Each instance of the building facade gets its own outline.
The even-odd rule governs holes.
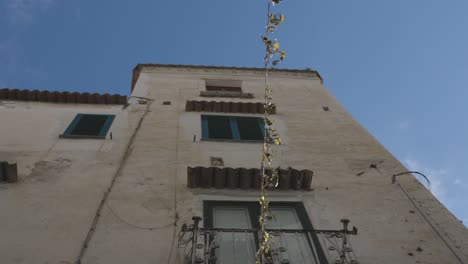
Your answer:
[[[259,171],[263,133],[263,70],[254,68],[218,67],[179,65],[140,64],[134,70],[130,97],[90,94],[55,93],[0,89],[0,157],[1,165],[0,202],[0,263],[16,263],[254,263],[257,237]],[[468,230],[411,174],[395,175],[408,171],[378,141],[356,122],[325,88],[319,74],[311,70],[274,70],[270,76],[276,108],[273,118],[283,143],[275,148],[275,159],[280,178],[278,189],[268,191],[274,218],[269,220],[268,227],[274,236],[271,256],[275,263],[385,263],[468,263]]]

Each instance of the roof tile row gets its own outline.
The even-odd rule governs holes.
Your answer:
[[[5,88],[0,90],[0,99],[8,100],[31,101],[49,102],[60,103],[71,103],[94,104],[127,104],[127,97],[124,95],[113,94],[115,95],[106,94],[69,92],[48,91],[28,90],[11,89]]]
[[[190,188],[216,188],[220,189],[225,188],[234,189],[238,188],[245,189],[260,189],[261,179],[261,173],[260,169],[254,168],[249,169],[245,168],[230,168],[208,167],[187,167],[187,186]],[[293,190],[310,190],[312,181],[313,172],[309,170],[300,170],[290,168],[290,169],[278,169],[279,183],[277,189],[284,190],[292,189]]]
[[[251,102],[227,102],[205,101],[192,101],[188,100],[190,101],[186,101],[186,111],[191,112],[213,112],[236,113],[243,113],[262,114],[265,112],[264,108],[264,104],[259,102],[255,103]],[[272,109],[272,114],[276,114],[276,107]]]

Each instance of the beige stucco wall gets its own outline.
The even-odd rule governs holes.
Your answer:
[[[184,112],[185,100],[261,101],[263,92],[262,72],[249,72],[225,70],[185,70],[164,68],[142,71],[133,94],[154,99],[151,111],[136,138],[134,147],[121,179],[110,198],[110,202],[123,218],[147,227],[156,227],[151,232],[133,228],[117,220],[114,215],[108,212],[102,217],[102,223],[85,258],[90,263],[106,263],[117,259],[122,263],[131,262],[136,255],[145,263],[182,263],[183,252],[174,248],[180,227],[184,223],[190,224],[192,215],[202,216],[202,200],[257,200],[257,191],[187,189],[186,184],[186,166],[209,166],[209,157],[223,157],[226,167],[258,167],[260,162],[260,145],[252,143],[212,142],[199,141],[201,134],[200,113]],[[354,120],[323,87],[319,79],[310,76],[276,73],[272,78],[275,100],[278,106],[277,123],[278,129],[285,143],[277,149],[276,159],[282,167],[291,166],[300,169],[310,169],[314,171],[313,192],[278,191],[271,193],[271,199],[281,201],[303,201],[315,228],[340,228],[339,220],[344,217],[349,218],[359,230],[359,235],[353,238],[353,246],[361,263],[450,263],[458,261],[421,215],[416,212],[414,206],[397,185],[391,183],[391,175],[407,170]],[[466,258],[467,237],[465,228],[415,179],[411,176],[404,176],[399,179],[417,198],[428,214],[439,212],[436,220],[443,224],[442,232],[448,232],[459,248],[457,254]],[[204,79],[242,79],[244,92],[255,93],[256,99],[199,98],[199,92],[204,90]],[[369,170],[369,164],[384,160],[377,170]],[[321,106],[330,106],[331,112],[324,112]],[[362,170],[368,171],[359,177],[355,175]],[[172,101],[170,106],[161,104],[166,100]],[[424,252],[415,251],[419,246]],[[198,140],[193,142],[194,134]]]
[[[8,130],[9,140],[0,139],[0,159],[15,159],[19,161],[22,181],[14,186],[0,185],[0,213],[8,212],[4,225],[0,225],[0,233],[7,232],[9,240],[0,239],[0,255],[5,256],[8,263],[73,263],[88,231],[102,195],[114,175],[116,181],[101,213],[97,227],[83,258],[83,263],[182,263],[183,251],[177,248],[177,236],[182,224],[190,224],[192,215],[202,216],[203,200],[232,200],[255,201],[258,194],[255,190],[234,190],[190,189],[186,187],[186,166],[209,166],[210,157],[222,157],[226,167],[259,167],[261,144],[255,143],[211,142],[201,141],[200,113],[184,112],[186,100],[246,101],[253,102],[262,101],[263,80],[261,71],[168,68],[150,67],[142,71],[132,95],[151,99],[151,105],[139,105],[135,98],[128,108],[76,106],[23,103],[10,103],[16,108],[0,109],[0,121],[11,119],[13,115],[22,115],[29,121],[27,105],[38,109],[33,122],[45,121],[39,125],[41,138],[32,131],[15,134],[16,129],[27,130],[30,126],[26,121],[14,124],[17,128]],[[310,74],[276,72],[271,78],[277,110],[276,123],[284,143],[276,149],[275,159],[280,166],[314,170],[313,191],[273,191],[270,196],[275,201],[303,201],[314,227],[322,229],[340,229],[340,218],[349,218],[360,232],[352,238],[352,244],[360,263],[462,263],[455,256],[468,263],[468,237],[466,229],[412,176],[402,176],[398,179],[414,200],[417,208],[397,185],[391,183],[391,175],[407,170],[344,110],[341,105],[325,90],[319,79]],[[77,111],[114,111],[118,115],[111,129],[114,140],[66,140],[57,138]],[[204,79],[219,79],[242,80],[243,90],[255,94],[255,99],[205,98],[198,95],[204,88]],[[115,174],[128,140],[143,115],[142,123],[128,152],[121,173]],[[48,163],[45,172],[35,172],[31,166],[43,160]],[[368,165],[384,160],[375,170]],[[32,147],[36,151],[32,158],[28,152]],[[322,106],[331,107],[329,112],[322,111]],[[171,105],[163,105],[163,101],[171,101]],[[419,246],[423,252],[415,251]]]
[[[0,101],[0,160],[18,163],[19,182],[15,184],[0,184],[0,263],[72,263],[77,256],[84,239],[94,217],[96,210],[104,191],[107,187],[119,163],[128,138],[134,126],[133,114],[119,106],[40,103],[36,102]],[[113,135],[113,139],[100,140],[96,139],[67,139],[59,138],[77,113],[115,114],[116,117],[110,129]]]

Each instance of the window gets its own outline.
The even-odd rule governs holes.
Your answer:
[[[207,201],[204,202],[204,211],[205,227],[215,229],[210,238],[210,243],[214,242],[218,246],[210,253],[217,259],[216,263],[230,264],[245,263],[254,263],[258,240],[257,234],[258,224],[258,218],[260,210],[258,202]],[[326,259],[317,237],[312,231],[313,229],[302,203],[294,202],[270,202],[270,208],[275,217],[267,222],[267,228],[274,236],[272,245],[274,263],[302,263],[323,264],[327,263]]]
[[[257,117],[222,116],[208,115],[201,115],[202,123],[202,139],[207,140],[231,140],[254,141],[263,141],[264,133],[264,123],[263,118]]]
[[[242,91],[241,87],[242,85],[242,81],[238,80],[205,80],[206,87],[206,91],[230,92],[234,92],[241,93]]]
[[[77,114],[71,123],[65,131],[60,137],[71,138],[105,138],[110,127],[116,115],[85,114]]]
[[[200,92],[200,96],[207,97],[220,97],[243,98],[252,98],[254,97],[252,93],[247,93],[243,92],[242,87],[242,80],[205,80],[205,85],[206,90]]]
[[[206,88],[206,91],[212,91],[229,92],[235,92],[239,93],[243,91],[242,90],[240,87],[234,87],[216,86],[209,86],[207,84]]]

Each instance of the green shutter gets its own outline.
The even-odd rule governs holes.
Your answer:
[[[209,138],[208,121],[207,116],[202,115],[201,117],[202,131],[202,139],[209,139]]]
[[[229,117],[231,132],[232,130],[232,135],[233,139],[239,140],[241,139],[240,136],[239,130],[237,122],[237,118],[235,117]]]
[[[260,129],[263,137],[265,136],[265,123],[263,118],[257,118],[257,122]]]
[[[82,113],[76,115],[74,119],[65,131],[61,137],[78,138],[105,138],[113,122],[115,115],[86,114],[80,114]]]
[[[73,120],[67,128],[63,134],[64,136],[68,136],[72,135],[72,132],[75,128],[81,119],[83,115],[81,114],[77,114]]]
[[[108,130],[109,132],[110,127],[112,124],[115,117],[115,115],[108,115],[106,120],[99,133],[99,136],[106,137]]]

